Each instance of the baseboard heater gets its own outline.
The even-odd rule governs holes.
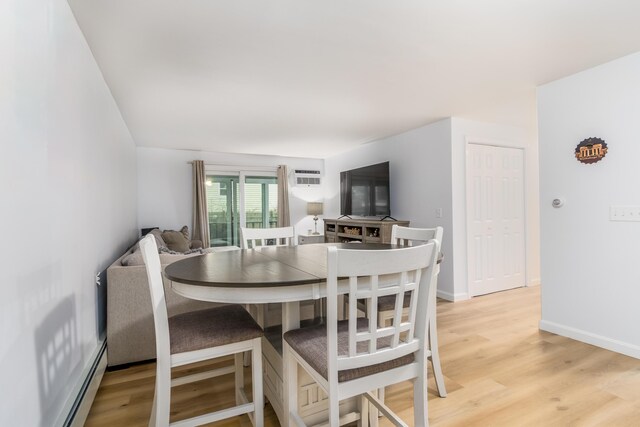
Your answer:
[[[103,375],[106,369],[107,362],[106,355],[106,340],[103,340],[96,352],[92,362],[86,372],[84,379],[71,403],[66,406],[69,407],[66,417],[63,422],[58,424],[64,427],[70,427],[83,426],[85,422]]]

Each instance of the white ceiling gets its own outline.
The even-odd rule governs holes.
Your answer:
[[[535,90],[536,86],[640,50],[640,0],[414,0],[390,1],[368,0],[179,0],[68,0],[137,145],[142,146],[312,157],[326,157],[354,146],[452,116],[509,124],[535,129]]]

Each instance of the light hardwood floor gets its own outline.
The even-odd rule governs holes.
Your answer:
[[[531,287],[502,292],[455,303],[438,301],[438,326],[441,360],[448,393],[446,398],[437,397],[434,381],[430,378],[429,397],[429,417],[431,426],[640,426],[640,361],[602,349],[538,330],[540,314],[540,287]],[[87,421],[86,426],[146,426],[153,397],[154,364],[150,363],[105,374]],[[194,415],[199,411],[232,404],[233,377],[229,376],[175,388],[172,395],[172,421]],[[407,421],[412,420],[412,388],[408,382],[387,388],[387,404]],[[219,426],[251,426],[247,417],[238,418],[215,424]],[[279,426],[272,409],[267,404],[265,426]],[[382,420],[381,426],[392,425]]]

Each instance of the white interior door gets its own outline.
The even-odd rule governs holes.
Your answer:
[[[510,148],[476,144],[468,144],[467,151],[467,221],[468,239],[467,243],[469,294],[473,296],[524,286],[525,282],[524,163],[524,149]]]

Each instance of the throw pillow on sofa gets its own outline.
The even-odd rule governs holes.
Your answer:
[[[162,231],[159,230],[161,229],[156,228],[149,232],[149,234],[153,235],[156,241],[157,246],[158,248],[167,247],[167,245],[162,236]]]
[[[144,265],[144,261],[142,257],[142,253],[139,249],[132,252],[127,255],[122,259],[121,264],[124,266],[133,266]]]
[[[176,252],[186,252],[190,250],[191,240],[190,242],[188,227],[184,225],[180,231],[170,230],[165,230],[162,234],[162,238],[166,244],[169,249]]]

